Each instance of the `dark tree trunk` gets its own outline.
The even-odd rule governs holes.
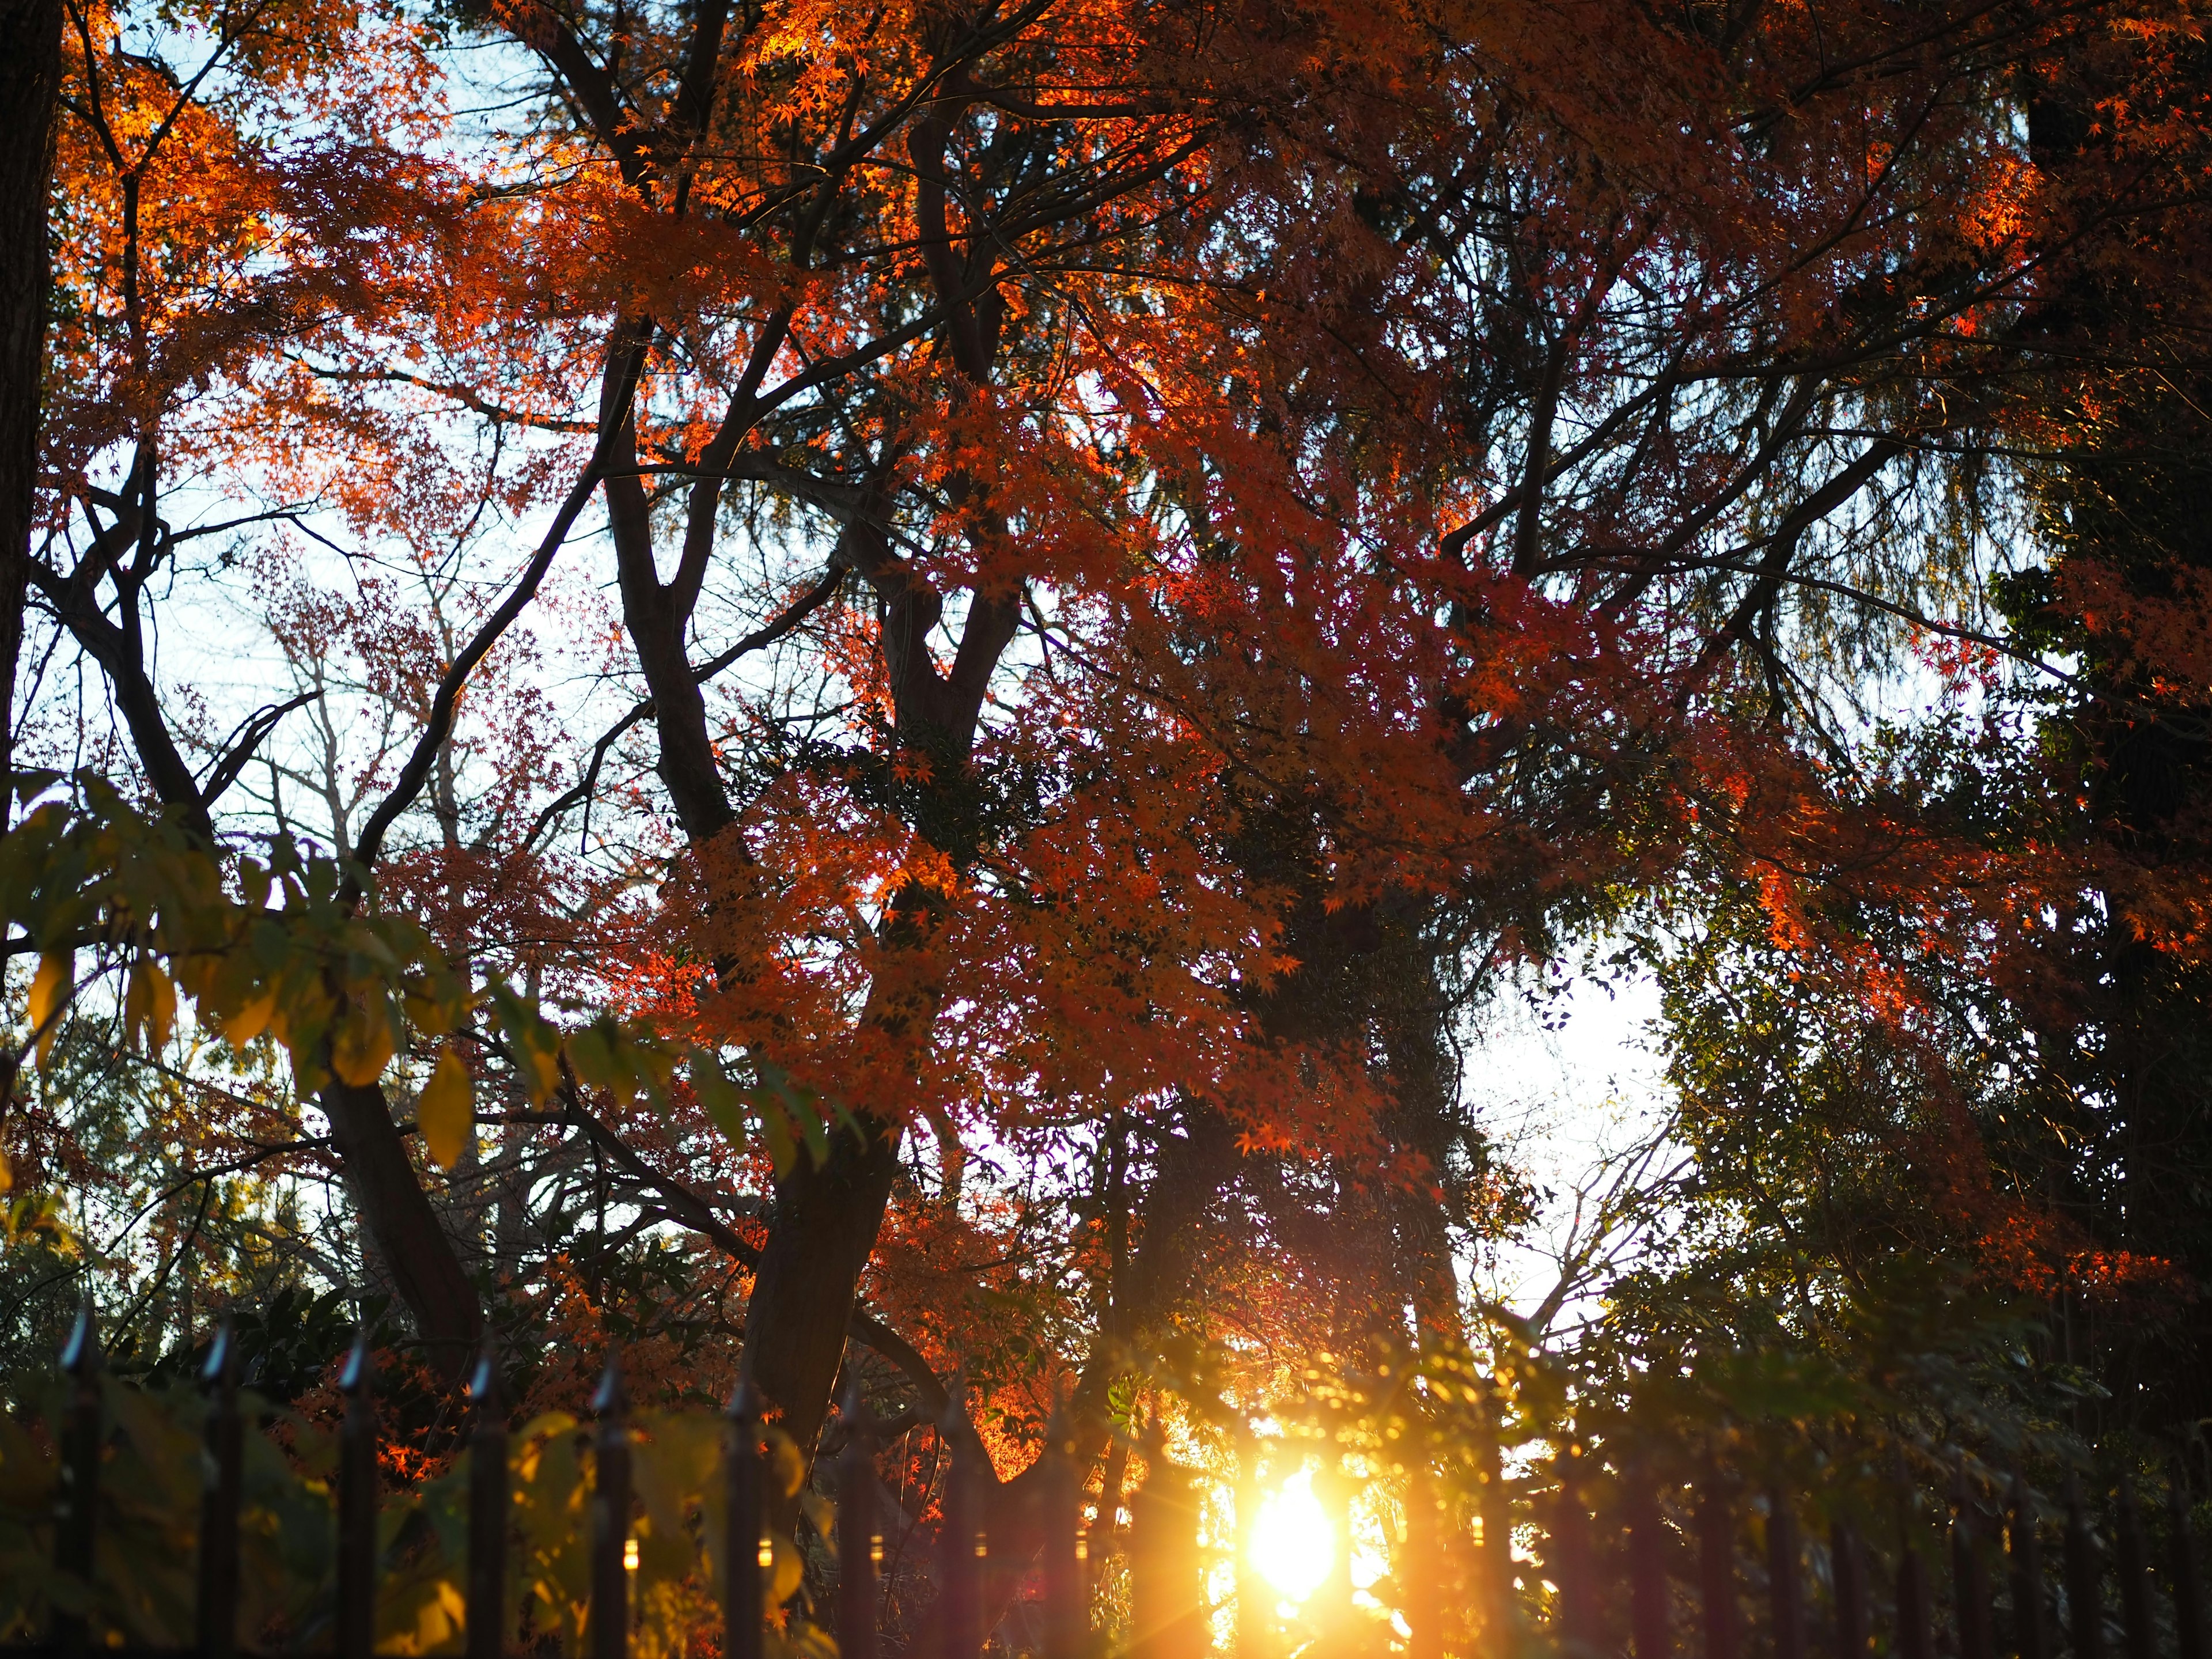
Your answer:
[[[818,1168],[803,1153],[776,1186],[774,1214],[747,1310],[744,1345],[758,1389],[781,1413],[781,1425],[801,1448],[811,1449],[830,1403],[830,1394],[847,1341],[859,1280],[872,1252],[896,1176],[899,1131],[872,1122],[865,1151],[850,1133],[834,1135],[829,1156]]]
[[[473,1356],[483,1329],[482,1312],[471,1281],[415,1173],[380,1086],[353,1086],[333,1080],[319,1096],[371,1255],[388,1274],[394,1291],[412,1316],[434,1368],[445,1376],[457,1376]]]
[[[13,697],[23,636],[37,473],[44,335],[50,275],[46,219],[63,15],[60,0],[0,0],[0,828],[4,828],[11,811]]]

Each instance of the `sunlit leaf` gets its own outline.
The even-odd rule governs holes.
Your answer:
[[[450,1048],[441,1052],[417,1100],[417,1123],[431,1159],[441,1169],[451,1170],[459,1164],[474,1141],[473,1085],[465,1066]]]

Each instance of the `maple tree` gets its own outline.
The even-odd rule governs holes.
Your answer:
[[[82,1156],[99,1112],[193,1149],[143,1295],[188,1347],[205,1310],[166,1288],[210,1224],[272,1236],[260,1282],[383,1288],[434,1382],[497,1328],[546,1400],[574,1399],[596,1336],[622,1334],[672,1395],[726,1388],[740,1355],[797,1444],[813,1445],[842,1372],[935,1417],[963,1370],[1007,1455],[1066,1390],[1110,1516],[1127,1470],[1126,1384],[1148,1355],[1210,1352],[1258,1397],[1325,1352],[1477,1333],[1459,1267],[1534,1202],[1464,1099],[1458,1046],[1473,1008],[1585,940],[1663,916],[1678,1086],[1715,1184],[1771,1155],[1802,1197],[1845,1146],[1865,1179],[1824,1263],[1916,1247],[2046,1297],[2096,1255],[2004,1141],[1988,1034],[2045,1029],[2107,969],[2045,948],[2045,917],[2101,928],[2177,1030],[2198,1005],[2204,896],[2197,810],[2160,802],[2064,827],[2081,772],[2144,740],[2194,778],[2204,602],[2186,468],[2143,473],[2130,446],[2187,451],[2200,359],[2206,129],[2191,10],[2039,3],[1729,7],[1313,7],[483,3],[430,10],[216,1],[67,6],[52,191],[53,301],[9,303],[47,332],[36,527],[22,533],[36,662],[18,674],[18,774],[75,800],[17,838],[24,1048],[56,1045],[7,1122],[20,1194],[69,1169],[126,1215],[156,1181]],[[2082,746],[2057,763],[2016,726],[1881,732],[1879,706],[1929,678],[1946,712],[2056,684]],[[225,981],[202,958],[297,921],[324,942]],[[78,949],[123,988],[65,1012]],[[1021,1528],[1019,1478],[993,1496],[994,1536]],[[87,777],[169,815],[142,832]],[[2151,1278],[2207,1269],[2163,1238]]]

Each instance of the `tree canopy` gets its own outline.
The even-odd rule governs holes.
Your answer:
[[[175,1369],[230,1309],[296,1398],[365,1315],[432,1401],[492,1332],[533,1401],[574,1406],[606,1341],[667,1401],[724,1394],[742,1364],[802,1450],[849,1383],[933,1419],[962,1377],[1000,1449],[1006,1528],[1038,1426],[1061,1398],[1109,1496],[1123,1479],[1132,1389],[1200,1370],[1256,1401],[1341,1355],[1538,1340],[1471,1270],[1547,1208],[1471,1091],[1498,1008],[1577,971],[1656,984],[1677,1177],[1619,1193],[1650,1244],[1607,1280],[1568,1276],[1595,1375],[1778,1346],[1864,1364],[1875,1314],[1967,1306],[2033,1350],[2035,1408],[2159,1434],[2204,1419],[2207,927],[2212,95],[2197,0],[1604,0],[1224,6],[1190,0],[837,5],[807,0],[8,0],[32,51],[5,69],[0,428],[14,830],[0,849],[10,966],[5,1360],[21,1389],[89,1284],[144,1370]]]

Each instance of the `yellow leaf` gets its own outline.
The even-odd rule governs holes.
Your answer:
[[[243,1048],[270,1026],[276,1006],[276,992],[273,988],[244,1005],[222,1023],[225,1040],[234,1048]]]
[[[799,1148],[791,1139],[791,1120],[783,1115],[783,1108],[763,1102],[761,1112],[761,1139],[768,1143],[768,1161],[774,1165],[778,1180],[790,1174],[793,1164],[799,1163]]]
[[[559,1083],[558,1050],[552,1042],[541,1042],[534,1040],[538,1035],[535,1031],[518,1057],[523,1067],[529,1094],[533,1104],[542,1106],[550,1098]]]
[[[158,963],[149,957],[141,957],[132,969],[125,996],[125,1022],[146,1033],[149,1051],[158,1051],[167,1044],[174,1020],[177,1000],[174,987]]]
[[[0,1152],[0,1194],[4,1194],[12,1190],[13,1183],[12,1165],[3,1152]]]
[[[331,1037],[331,1065],[337,1076],[347,1085],[364,1087],[376,1084],[392,1055],[394,1048],[391,1025],[380,996],[372,1005],[356,1005],[348,1009]]]
[[[441,1055],[417,1102],[417,1123],[432,1160],[441,1169],[451,1170],[460,1162],[473,1139],[473,1086],[465,1066],[450,1049]]]
[[[748,1121],[744,1097],[726,1076],[714,1055],[696,1048],[690,1054],[690,1078],[697,1099],[732,1148],[742,1150],[748,1143]]]
[[[73,990],[73,955],[69,953],[50,954],[43,956],[29,994],[28,1016],[33,1029],[39,1033],[38,1061],[42,1066],[47,1060],[59,1027],[58,1013]]]

